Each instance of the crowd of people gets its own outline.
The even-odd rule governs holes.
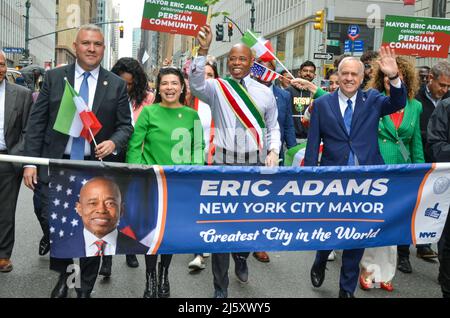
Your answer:
[[[31,91],[5,81],[6,55],[0,52],[0,154],[72,160],[106,161],[150,165],[276,166],[283,162],[285,151],[306,142],[305,166],[345,166],[445,162],[450,162],[450,64],[444,60],[429,68],[416,68],[414,59],[397,55],[388,48],[381,48],[379,52],[367,52],[360,58],[343,56],[336,60],[335,68],[326,75],[327,85],[321,88],[313,83],[318,71],[313,62],[307,61],[302,64],[295,79],[285,70],[277,81],[266,81],[252,74],[250,69],[255,61],[254,51],[242,44],[234,45],[228,55],[228,77],[220,79],[214,58],[208,55],[212,40],[210,26],[202,27],[197,38],[199,46],[198,54],[186,68],[180,69],[167,62],[160,70],[153,91],[139,62],[131,58],[121,58],[110,72],[101,67],[105,46],[102,30],[93,24],[81,27],[74,42],[77,62],[47,72],[38,97],[34,103]],[[45,255],[50,251],[49,214],[49,180],[48,169],[31,165],[21,166],[11,163],[0,163],[0,199],[4,202],[0,215],[0,272],[9,272],[14,269],[11,259],[14,243],[15,210],[21,181],[34,192],[33,203],[43,234],[39,244],[39,255]],[[394,290],[394,276],[397,269],[405,273],[412,273],[409,257],[410,246],[390,246],[377,248],[345,250],[343,254],[338,296],[344,298],[352,298],[358,285],[364,290],[377,286],[387,291]],[[56,132],[53,128],[67,79],[104,126],[96,137],[98,145],[90,144],[82,138],[76,138]],[[99,237],[91,243],[95,256],[80,258],[81,284],[75,288],[78,298],[90,298],[98,275],[111,277],[112,257],[105,253],[106,240]],[[145,255],[146,279],[144,298],[170,298],[169,272],[172,255],[153,255]],[[425,259],[440,258],[439,280],[444,298],[450,296],[450,227],[448,217],[437,253],[428,245],[417,245],[417,256]],[[214,253],[211,257],[215,298],[228,298],[230,253]],[[55,298],[65,298],[68,294],[68,268],[74,260],[50,258],[50,269],[59,272],[59,278],[50,295]],[[247,260],[250,253],[260,262],[270,262],[270,255],[264,251],[249,251],[245,253],[232,253],[235,274],[240,282],[247,283],[249,279]],[[324,281],[327,262],[336,259],[335,251],[323,250],[317,253],[310,272],[311,284],[318,289]],[[190,133],[189,156],[174,157],[172,150],[177,141],[172,139],[173,131],[181,127]],[[205,269],[205,254],[195,254],[188,267],[193,270]],[[126,255],[127,266],[134,268],[140,266],[135,254]],[[276,63],[256,60],[261,65],[275,72]],[[198,124],[203,130],[203,138],[199,141],[193,136]],[[375,265],[382,270],[376,278],[371,269]]]

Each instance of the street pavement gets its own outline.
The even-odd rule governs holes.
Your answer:
[[[249,270],[249,284],[242,284],[237,281],[234,274],[234,262],[230,262],[230,275],[229,298],[336,298],[338,293],[338,283],[341,255],[339,251],[336,261],[328,263],[325,282],[320,289],[313,288],[310,282],[309,273],[314,258],[315,252],[270,252],[271,263],[260,263],[250,255],[248,260]],[[19,199],[16,218],[16,242],[12,258],[14,269],[11,273],[0,273],[0,298],[48,298],[58,275],[48,270],[49,261],[48,256],[38,256],[38,244],[42,234],[37,220],[33,211],[32,192],[22,186]],[[393,282],[395,290],[391,293],[378,289],[363,291],[358,288],[355,295],[359,298],[438,298],[442,296],[437,279],[439,263],[426,262],[415,257],[415,248],[411,248],[411,261],[413,268],[413,274],[397,273]],[[116,256],[113,261],[112,277],[108,280],[98,279],[92,298],[140,298],[143,294],[145,283],[145,264],[142,256],[138,256],[141,266],[135,270],[127,267],[124,256]],[[207,259],[207,269],[191,275],[187,266],[193,255],[174,255],[169,274],[172,298],[211,298],[213,294],[213,282],[211,270],[210,258]],[[69,297],[75,297],[75,293],[72,289]]]

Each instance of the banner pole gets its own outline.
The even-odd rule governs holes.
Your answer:
[[[0,162],[18,163],[34,165],[49,166],[50,161],[51,160],[47,158],[29,157],[21,156],[5,155],[0,155]]]

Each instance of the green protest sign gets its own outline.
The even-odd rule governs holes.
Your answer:
[[[206,24],[208,13],[208,6],[205,5],[203,1],[197,0],[146,0],[144,10],[142,24],[141,28],[152,31],[193,36],[197,35],[201,27]]]
[[[383,45],[395,49],[396,53],[400,55],[405,55],[421,57],[448,58],[450,38],[450,19],[428,18],[418,17],[396,16],[387,15],[385,21],[385,25],[383,37]]]

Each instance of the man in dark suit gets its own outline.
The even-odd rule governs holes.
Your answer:
[[[315,101],[315,105],[311,120],[305,157],[305,166],[317,166],[320,143],[323,142],[324,146],[321,161],[321,166],[384,165],[379,149],[377,136],[380,117],[393,113],[405,107],[407,99],[406,89],[399,78],[398,67],[395,58],[395,53],[388,48],[381,48],[379,64],[382,72],[388,76],[391,81],[391,96],[387,97],[374,90],[363,91],[359,88],[364,78],[364,66],[359,60],[353,57],[346,58],[340,63],[338,71],[339,79],[339,90],[332,94],[325,95]],[[359,273],[359,265],[364,249],[344,250],[341,271],[339,297],[353,297],[357,285]],[[317,252],[315,261],[311,271],[311,279],[313,286],[320,287],[324,281],[326,263],[331,250]]]
[[[61,248],[56,251],[52,250],[52,255],[55,251],[59,257],[69,257],[74,255],[85,257],[113,255],[130,253],[135,254],[146,254],[149,248],[140,243],[117,230],[120,218],[123,216],[124,206],[120,189],[116,183],[109,179],[102,177],[97,177],[90,180],[81,188],[79,200],[76,205],[76,210],[83,222],[84,229],[60,244]]]
[[[7,69],[5,53],[0,50],[0,154],[21,156],[23,153],[23,139],[30,109],[32,104],[31,91],[21,86],[5,81]],[[14,268],[10,259],[14,244],[15,213],[22,175],[22,171],[21,166],[11,163],[0,163],[0,201],[2,206],[0,210],[0,272],[9,272]]]
[[[440,101],[435,110],[432,114],[429,121],[428,126],[427,140],[430,146],[430,152],[433,162],[450,162],[450,97]],[[444,298],[450,298],[450,210],[449,210],[443,232],[438,245],[438,256],[440,264],[438,280],[441,286],[442,293]]]
[[[42,90],[30,114],[29,125],[32,129],[26,137],[25,146],[25,156],[34,157],[79,160],[88,160],[123,161],[125,149],[133,129],[125,82],[117,76],[100,67],[105,48],[104,39],[101,29],[94,25],[88,25],[80,28],[74,44],[77,59],[76,63],[47,72]],[[90,145],[82,138],[73,138],[53,130],[65,87],[65,79],[71,84],[98,118],[103,127],[96,136],[98,146]],[[48,217],[48,185],[49,179],[47,166],[39,168],[27,166],[24,170],[24,184],[34,191],[34,199],[35,211],[40,222],[44,235],[40,245],[40,255],[48,252],[47,246],[49,234]],[[81,288],[77,289],[78,297],[89,297],[96,280],[100,259],[96,258],[82,259],[80,260],[81,274]],[[68,276],[67,269],[73,263],[73,259],[50,259],[50,268],[60,273],[60,278],[52,293],[52,297],[67,297],[67,288],[66,281]]]

